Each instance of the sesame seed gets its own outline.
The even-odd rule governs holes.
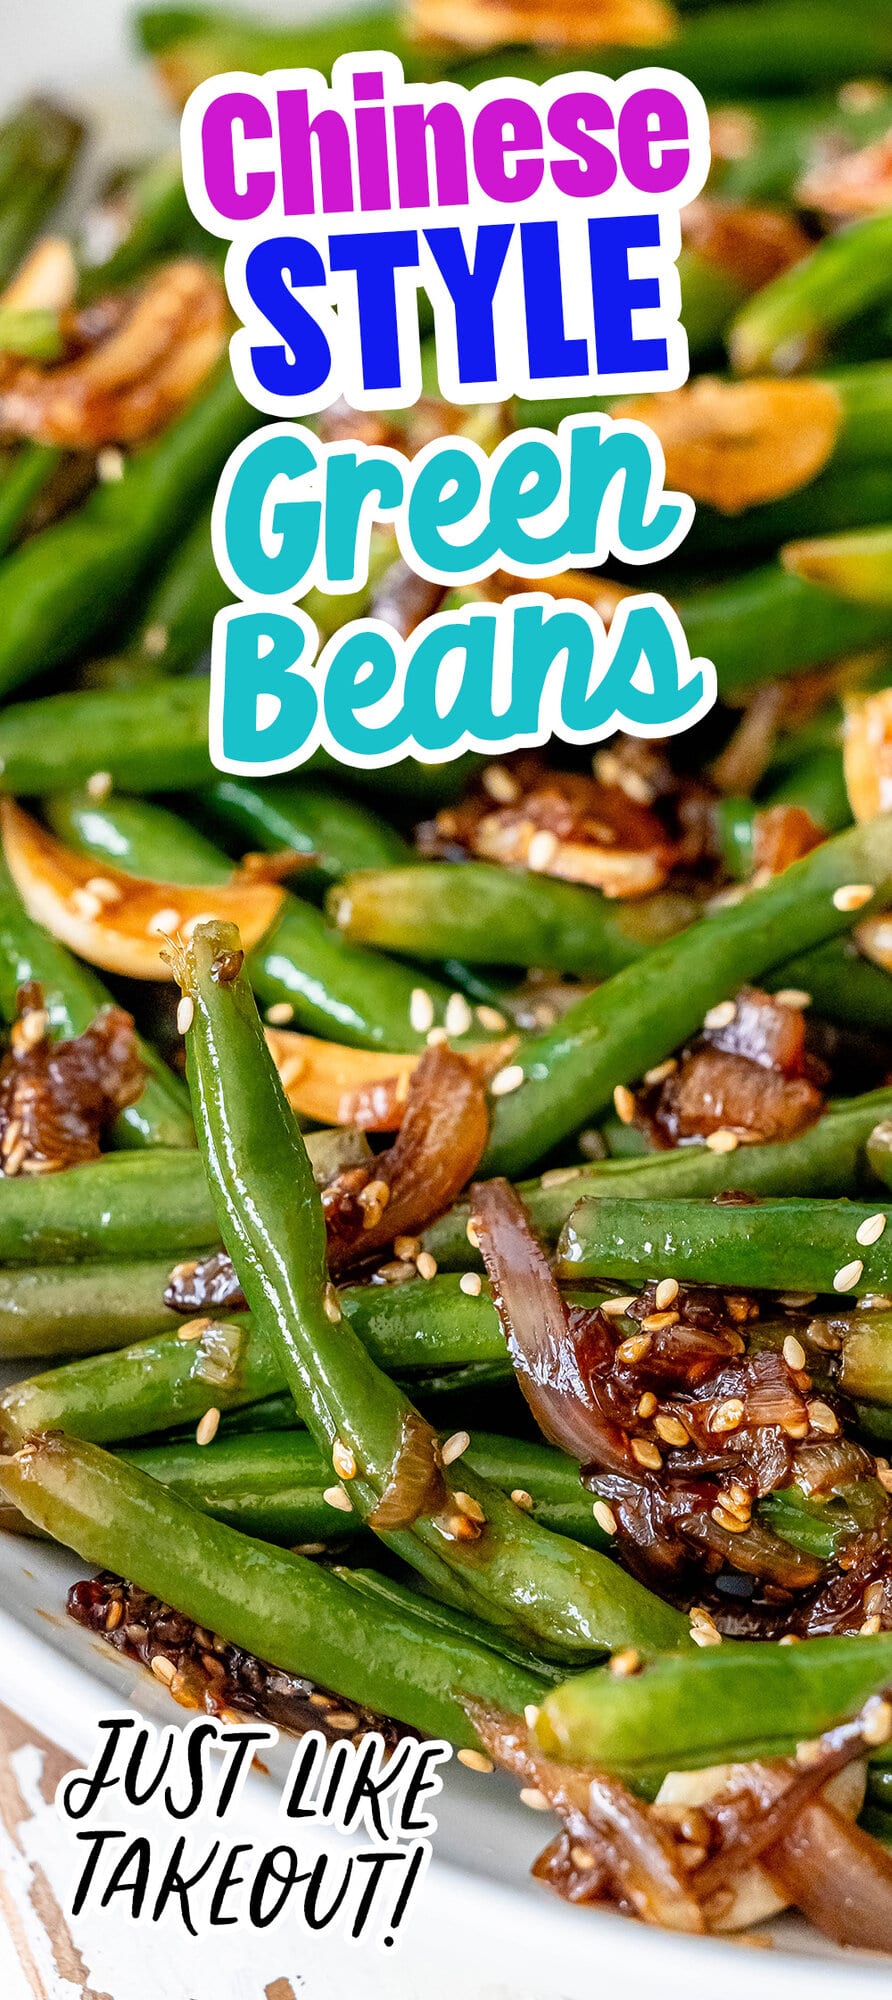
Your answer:
[[[862,1246],[867,1247],[879,1240],[885,1230],[887,1218],[884,1212],[877,1212],[862,1223],[856,1232],[856,1241]]]
[[[109,796],[113,787],[112,775],[107,771],[100,770],[93,773],[88,779],[86,785],[86,790],[89,797],[96,802],[100,802]]]
[[[742,1532],[748,1522],[717,1504],[711,1511],[711,1518],[722,1529],[732,1534]]]
[[[34,1048],[44,1039],[49,1025],[49,1016],[45,1007],[28,1008],[17,1023],[18,1031],[17,1041],[26,1048]],[[7,1134],[13,1129],[11,1124],[7,1129]]]
[[[600,1310],[606,1317],[619,1317],[624,1316],[636,1301],[636,1295],[625,1295],[606,1299],[602,1304]]]
[[[862,1733],[864,1741],[872,1747],[878,1747],[888,1741],[892,1735],[892,1706],[889,1701],[879,1696],[870,1697],[861,1713]]]
[[[201,1338],[213,1322],[207,1317],[200,1317],[186,1321],[178,1328],[177,1336],[180,1341],[195,1341]]]
[[[117,1598],[112,1600],[109,1604],[105,1619],[105,1631],[111,1631],[117,1628],[123,1616],[123,1605],[121,1600]]]
[[[494,1766],[492,1760],[485,1754],[474,1749],[462,1749],[457,1752],[457,1761],[461,1762],[465,1767],[476,1772],[487,1774],[492,1773]]]
[[[337,1289],[330,1280],[326,1284],[323,1296],[323,1308],[326,1318],[333,1324],[338,1324],[342,1317],[339,1295]]]
[[[490,1092],[495,1097],[500,1097],[511,1093],[520,1087],[524,1081],[524,1072],[521,1065],[516,1063],[505,1066],[492,1077],[490,1084]]]
[[[497,763],[493,763],[486,766],[481,774],[481,785],[491,799],[498,804],[507,805],[515,803],[520,795],[520,784],[508,767]]]
[[[447,1035],[451,1037],[460,1037],[468,1033],[471,1028],[473,1019],[472,1012],[465,997],[459,992],[451,993],[445,1012],[445,1027]]]
[[[641,1661],[638,1651],[633,1647],[626,1647],[610,1657],[608,1664],[609,1671],[614,1677],[621,1678],[629,1677],[640,1671]]]
[[[196,1443],[201,1446],[205,1446],[211,1443],[216,1435],[219,1426],[221,1414],[219,1408],[211,1407],[204,1415],[198,1423],[195,1435]]]
[[[618,1119],[625,1125],[630,1125],[634,1120],[636,1108],[636,1103],[634,1095],[625,1085],[620,1084],[615,1087],[613,1094],[613,1102]]]
[[[464,1491],[456,1489],[452,1495],[452,1499],[461,1512],[471,1521],[481,1525],[485,1523],[486,1517],[483,1509],[475,1497]]]
[[[650,1087],[657,1086],[674,1074],[678,1066],[676,1057],[672,1057],[645,1072],[643,1080],[646,1085]]]
[[[475,1297],[480,1295],[482,1288],[482,1279],[479,1273],[467,1272],[462,1274],[459,1281],[459,1289],[466,1295]]]
[[[325,1504],[337,1511],[345,1513],[353,1513],[352,1504],[349,1497],[340,1485],[334,1485],[324,1489],[322,1498]]]
[[[794,1371],[800,1371],[806,1367],[806,1353],[800,1341],[791,1334],[786,1337],[783,1343],[783,1358],[788,1367]]]
[[[663,1414],[656,1417],[654,1427],[662,1441],[671,1446],[684,1447],[690,1442],[688,1431],[680,1419],[670,1415]]]
[[[784,1306],[793,1309],[803,1308],[813,1302],[817,1295],[813,1292],[788,1292],[779,1294],[779,1303]]]
[[[540,1178],[540,1186],[543,1190],[557,1188],[570,1184],[580,1178],[581,1170],[577,1167],[557,1167],[546,1171]]]
[[[641,1323],[643,1332],[650,1333],[661,1331],[678,1323],[681,1315],[676,1311],[671,1310],[663,1312],[657,1312],[646,1316]]]
[[[505,1015],[499,1010],[489,1004],[479,1004],[476,1009],[477,1018],[481,1026],[492,1032],[500,1032],[506,1028],[507,1022]]]
[[[169,1687],[175,1677],[176,1669],[172,1661],[164,1655],[158,1653],[152,1659],[150,1664],[152,1675]]]
[[[651,1335],[642,1333],[630,1337],[620,1343],[616,1350],[616,1358],[625,1364],[634,1365],[646,1356],[652,1344]]]
[[[469,1218],[465,1227],[465,1232],[467,1240],[470,1246],[476,1250],[479,1250],[479,1238],[473,1218]]]
[[[83,887],[76,887],[70,894],[69,903],[75,914],[87,922],[93,922],[100,915],[103,906],[100,899]]]
[[[143,653],[152,658],[160,657],[166,651],[169,641],[169,628],[160,622],[149,625],[143,632],[141,644]]]
[[[788,1634],[782,1635],[778,1642],[782,1646],[789,1646],[800,1643],[799,1636],[789,1632]]]
[[[729,998],[710,1008],[704,1018],[703,1027],[708,1030],[724,1028],[733,1022],[737,1013],[737,1003]]]
[[[610,1535],[615,1535],[618,1527],[617,1519],[612,1509],[607,1502],[599,1499],[594,1502],[592,1511],[595,1520],[604,1533]]]
[[[100,483],[116,483],[123,480],[125,471],[125,460],[122,452],[117,447],[109,446],[98,452],[96,459],[96,470],[97,478]]]
[[[434,1020],[434,1004],[431,994],[423,987],[417,987],[412,990],[410,998],[409,1017],[412,1028],[419,1034],[425,1033],[432,1027]]]
[[[859,1259],[854,1259],[839,1269],[835,1274],[833,1280],[833,1286],[834,1290],[841,1293],[853,1290],[857,1285],[863,1273],[863,1261]]]
[[[544,1793],[536,1787],[522,1787],[519,1796],[522,1803],[533,1810],[541,1811],[550,1810],[550,1804]]]
[[[852,912],[862,907],[873,898],[874,892],[872,885],[862,884],[849,884],[839,887],[833,894],[832,901],[835,908],[841,912]]]
[[[422,1251],[415,1261],[415,1267],[419,1275],[423,1280],[430,1281],[435,1277],[438,1268],[436,1259],[429,1251]]]
[[[531,840],[527,852],[527,866],[534,871],[548,870],[559,850],[559,842],[555,834],[547,829],[536,833]]]
[[[350,1480],[356,1476],[357,1466],[355,1456],[351,1448],[339,1438],[335,1438],[332,1450],[332,1458],[333,1468],[340,1479]]]
[[[879,1614],[872,1614],[865,1619],[859,1628],[859,1635],[864,1636],[875,1636],[881,1631],[881,1620]]]
[[[470,1436],[466,1430],[461,1430],[453,1434],[442,1446],[441,1455],[442,1465],[448,1466],[460,1458],[470,1445]]]
[[[395,1256],[402,1261],[414,1263],[422,1248],[421,1241],[419,1237],[403,1234],[394,1238],[393,1247]]]
[[[882,1610],[885,1594],[885,1586],[883,1580],[877,1580],[864,1591],[863,1602],[865,1613],[870,1615]]]
[[[652,1416],[658,1407],[656,1394],[648,1390],[640,1398],[637,1407],[637,1415],[645,1420]]]
[[[655,1297],[655,1304],[658,1310],[662,1311],[673,1305],[678,1296],[679,1288],[678,1281],[673,1278],[667,1278],[660,1281],[656,1288]]]
[[[294,1009],[292,1003],[285,1001],[279,1001],[269,1006],[266,1011],[266,1020],[270,1025],[279,1026],[287,1025],[294,1017]]]
[[[178,1003],[176,1019],[177,1030],[180,1035],[185,1035],[191,1026],[194,1018],[194,1002],[190,995],[183,995]]]
[[[776,1004],[793,1009],[804,1009],[810,1006],[812,1002],[812,995],[803,989],[794,987],[790,987],[777,990],[773,996]]]
[[[524,1708],[524,1718],[527,1725],[528,1729],[533,1730],[536,1726],[539,1718],[540,1710],[539,1706],[532,1703],[527,1703]]]
[[[840,1428],[835,1414],[828,1404],[820,1399],[815,1399],[807,1404],[811,1426],[826,1435],[835,1435]]]
[[[534,1503],[531,1496],[524,1488],[511,1489],[510,1498],[515,1505],[525,1512],[532,1512]]]
[[[708,1149],[717,1154],[728,1154],[736,1150],[740,1144],[738,1135],[726,1128],[720,1128],[707,1136],[705,1144]]]
[[[97,898],[101,905],[112,906],[121,900],[121,890],[114,882],[107,878],[100,876],[90,877],[86,885],[86,892]]]
[[[169,935],[173,933],[179,928],[181,921],[181,913],[173,907],[161,909],[153,914],[146,927],[148,935]]]
[[[744,1414],[744,1405],[742,1399],[733,1397],[725,1400],[716,1407],[709,1420],[709,1429],[713,1432],[724,1432],[736,1429],[741,1422]]]
[[[662,1467],[662,1456],[657,1446],[651,1440],[634,1437],[630,1441],[630,1447],[632,1455],[638,1464],[647,1469],[658,1470]]]
[[[431,1048],[446,1045],[448,1038],[446,1028],[442,1026],[435,1026],[429,1030],[426,1036],[426,1045]]]

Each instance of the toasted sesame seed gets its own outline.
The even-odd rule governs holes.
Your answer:
[[[719,1504],[711,1509],[711,1517],[718,1526],[727,1532],[733,1534],[742,1532],[749,1523],[735,1513],[724,1508]]]
[[[621,1123],[628,1126],[633,1122],[636,1110],[636,1101],[633,1093],[624,1085],[620,1084],[615,1087],[613,1094],[613,1102],[616,1113]]]
[[[340,1485],[333,1485],[323,1490],[323,1502],[335,1510],[345,1513],[354,1511],[349,1497]]]
[[[457,1761],[461,1762],[465,1767],[476,1772],[487,1774],[492,1773],[494,1766],[492,1760],[482,1752],[469,1748],[457,1751]]]
[[[101,914],[103,906],[100,899],[83,887],[77,887],[71,891],[69,899],[70,906],[76,915],[86,922],[93,922]]]
[[[702,1648],[721,1644],[721,1635],[716,1627],[697,1626],[692,1628],[690,1636],[693,1643]]]
[[[266,1010],[266,1019],[269,1024],[275,1026],[285,1026],[294,1018],[294,1007],[289,1001],[280,1001],[272,1004]]]
[[[704,1018],[703,1027],[708,1030],[721,1029],[731,1024],[735,1019],[737,1012],[737,1006],[735,1000],[727,999],[709,1009]]]
[[[859,1628],[859,1635],[864,1636],[875,1636],[881,1631],[881,1619],[879,1614],[872,1614],[865,1619]]]
[[[778,989],[773,996],[775,1003],[782,1006],[793,1009],[806,1009],[812,1004],[812,995],[803,989],[794,987]]]
[[[159,935],[169,936],[178,929],[182,921],[180,912],[174,908],[170,907],[161,909],[154,913],[146,926],[147,932],[150,936]]]
[[[651,1334],[641,1333],[629,1337],[621,1342],[616,1349],[616,1356],[623,1364],[635,1365],[648,1353],[652,1344]]]
[[[166,651],[169,641],[169,627],[159,622],[146,627],[142,636],[141,647],[144,654],[151,658],[160,657]]]
[[[859,1259],[854,1259],[839,1269],[835,1274],[833,1280],[833,1286],[834,1290],[841,1293],[853,1290],[857,1285],[863,1273],[863,1261]]]
[[[178,1339],[182,1341],[196,1341],[202,1337],[213,1323],[209,1317],[205,1316],[188,1320],[182,1323],[177,1332]]]
[[[637,1415],[644,1419],[650,1418],[658,1407],[656,1394],[648,1390],[640,1398],[637,1407]]]
[[[877,1212],[862,1223],[856,1232],[856,1240],[862,1247],[867,1247],[877,1242],[885,1230],[887,1219],[886,1214],[882,1212]]]
[[[789,1633],[781,1636],[778,1643],[783,1646],[789,1646],[800,1643],[799,1635],[793,1633]]]
[[[409,1013],[410,1025],[418,1034],[424,1034],[432,1027],[434,1020],[434,1004],[431,994],[422,987],[416,987],[411,991]]]
[[[431,1048],[446,1045],[448,1038],[447,1031],[444,1026],[435,1026],[430,1029],[426,1036],[426,1045]]]
[[[104,1630],[109,1631],[115,1630],[123,1618],[123,1605],[120,1598],[114,1598],[109,1604],[105,1619]]]
[[[333,1324],[339,1323],[342,1317],[339,1295],[335,1285],[329,1280],[326,1284],[323,1296],[323,1308],[326,1318]]]
[[[627,1647],[612,1655],[608,1662],[609,1671],[614,1677],[621,1678],[629,1677],[640,1671],[641,1663],[640,1655],[634,1647]]]
[[[626,1315],[629,1309],[636,1301],[636,1295],[623,1295],[604,1300],[600,1308],[601,1312],[608,1317],[621,1317]]]
[[[577,1167],[568,1166],[550,1169],[543,1173],[540,1179],[540,1186],[543,1190],[557,1188],[570,1184],[580,1178],[581,1170]]]
[[[740,1142],[737,1134],[725,1128],[720,1128],[707,1136],[705,1144],[708,1149],[717,1154],[728,1154],[736,1150]]]
[[[511,1093],[520,1087],[524,1081],[524,1070],[520,1064],[514,1063],[506,1066],[495,1073],[490,1082],[490,1092],[495,1097],[500,1097]]]
[[[507,805],[515,803],[520,795],[520,784],[510,769],[500,763],[492,763],[484,767],[481,776],[481,783],[488,796],[498,804]]]
[[[540,1811],[551,1810],[550,1804],[546,1796],[538,1787],[522,1787],[519,1796],[522,1803],[530,1809]]]
[[[472,1011],[464,995],[455,991],[450,996],[444,1015],[446,1034],[451,1037],[460,1037],[468,1033],[471,1028],[473,1019]]]
[[[885,1596],[885,1586],[883,1580],[878,1580],[868,1586],[863,1595],[863,1604],[865,1613],[869,1615],[882,1610]]]
[[[355,1477],[357,1472],[357,1465],[355,1456],[351,1448],[341,1438],[336,1438],[333,1445],[332,1454],[333,1469],[340,1479],[349,1480]]]
[[[643,1080],[646,1085],[650,1087],[657,1086],[674,1074],[678,1066],[677,1058],[669,1057],[663,1062],[645,1072]]]
[[[86,892],[97,898],[102,906],[112,906],[121,900],[122,893],[119,887],[107,877],[95,876],[89,879],[85,886]]]
[[[839,1429],[838,1419],[833,1411],[827,1403],[820,1399],[814,1399],[808,1403],[807,1407],[811,1426],[826,1435],[835,1435]]]
[[[810,1428],[807,1414],[798,1415],[781,1419],[781,1428],[785,1435],[795,1440],[800,1440],[806,1437]]]
[[[598,1499],[593,1504],[593,1516],[599,1526],[605,1534],[615,1535],[618,1527],[617,1519],[612,1509],[606,1501]]]
[[[422,1248],[421,1239],[415,1236],[402,1234],[394,1238],[393,1245],[394,1254],[399,1260],[414,1263]]]
[[[803,1308],[813,1302],[817,1295],[813,1292],[788,1292],[779,1294],[779,1303],[784,1306],[793,1309]]]
[[[506,1017],[501,1011],[490,1005],[482,1003],[476,1007],[477,1019],[482,1027],[488,1031],[497,1033],[505,1029],[507,1025]]]
[[[17,1042],[26,1048],[33,1048],[43,1041],[49,1025],[49,1014],[44,1007],[27,1008],[16,1025],[18,1029]],[[8,1130],[13,1128],[11,1124]]]
[[[526,858],[528,867],[535,872],[548,869],[559,851],[559,842],[556,835],[549,830],[542,830],[534,834],[530,841]]]
[[[93,801],[100,802],[109,796],[113,787],[112,775],[108,771],[100,770],[91,774],[86,783],[86,793]]]
[[[216,1435],[219,1426],[221,1414],[219,1408],[211,1407],[205,1413],[198,1423],[195,1435],[196,1443],[201,1446],[209,1445]]]
[[[480,1525],[485,1523],[486,1517],[483,1509],[475,1497],[466,1492],[456,1489],[452,1495],[453,1501],[462,1513],[470,1520]]]
[[[158,1654],[151,1659],[150,1666],[153,1675],[169,1687],[175,1677],[176,1669],[172,1661],[166,1655]]]
[[[783,1358],[788,1367],[794,1371],[800,1371],[806,1367],[806,1354],[801,1342],[792,1334],[786,1337],[783,1343]]]
[[[194,1016],[194,1003],[191,995],[183,995],[180,999],[177,1009],[176,1022],[178,1033],[184,1036],[188,1031],[192,1024]]]
[[[435,1277],[438,1268],[436,1259],[430,1252],[423,1250],[415,1261],[415,1267],[420,1277],[424,1280],[429,1281]]]
[[[861,1716],[862,1734],[864,1741],[872,1747],[878,1747],[888,1741],[892,1735],[892,1703],[880,1696],[873,1696],[868,1699]]]
[[[875,892],[872,885],[864,884],[849,884],[840,886],[833,894],[832,901],[835,908],[842,912],[852,912],[862,907],[871,900]]]
[[[661,1440],[672,1447],[685,1447],[690,1441],[689,1434],[685,1426],[680,1419],[668,1414],[660,1414],[655,1419],[654,1427]]]
[[[465,1227],[465,1232],[468,1243],[474,1250],[479,1250],[479,1238],[473,1218],[469,1217]]]
[[[744,1402],[739,1398],[732,1397],[726,1399],[716,1407],[709,1420],[709,1429],[713,1432],[726,1432],[736,1429],[741,1422],[744,1414]]]
[[[655,1294],[655,1304],[658,1310],[662,1311],[672,1306],[678,1297],[679,1289],[678,1281],[673,1278],[665,1278],[658,1283]]]
[[[479,1273],[467,1272],[461,1275],[459,1282],[459,1289],[466,1295],[475,1297],[480,1295],[482,1288],[482,1279]]]
[[[511,1490],[510,1497],[513,1503],[523,1511],[532,1512],[534,1503],[531,1496],[525,1489],[517,1488]]]
[[[527,1725],[528,1729],[533,1730],[536,1726],[539,1718],[540,1710],[539,1706],[533,1703],[527,1703],[524,1708],[524,1718]]]
[[[633,1456],[638,1464],[647,1469],[658,1470],[662,1467],[662,1456],[658,1448],[651,1440],[634,1437],[630,1440],[630,1448]]]
[[[359,1719],[354,1712],[347,1710],[329,1710],[326,1715],[326,1725],[342,1730],[351,1730],[356,1728]]]
[[[679,1312],[672,1310],[647,1315],[641,1322],[643,1332],[650,1333],[661,1331],[678,1323],[680,1318]]]
[[[456,1432],[444,1442],[441,1451],[441,1459],[444,1466],[448,1466],[460,1458],[468,1448],[470,1444],[470,1435],[465,1429]]]

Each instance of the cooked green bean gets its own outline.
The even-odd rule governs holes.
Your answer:
[[[301,886],[335,881],[358,868],[397,868],[409,855],[406,843],[390,825],[358,802],[323,782],[296,778],[256,784],[244,778],[219,776],[201,797],[204,808],[224,827],[246,837],[250,845],[266,851],[288,848],[317,858],[313,874],[302,873]]]
[[[124,1263],[107,1262],[5,1267],[0,1288],[0,1356],[7,1359],[90,1353],[143,1341],[179,1325],[179,1316],[165,1307],[163,1300],[168,1264],[147,1260]]]
[[[773,367],[784,373],[816,365],[824,357],[832,334],[858,315],[892,298],[892,213],[886,211],[849,225],[821,241],[810,257],[794,265],[763,288],[741,308],[730,330],[729,349],[734,368],[746,374]]]
[[[892,1285],[892,1233],[885,1240],[886,1213],[880,1208],[838,1200],[768,1199],[745,1205],[689,1199],[644,1202],[606,1194],[582,1199],[567,1220],[558,1248],[558,1272],[567,1283],[591,1277],[640,1282],[669,1275],[686,1282],[833,1294],[887,1293]],[[727,1184],[734,1187],[734,1167],[725,1156]]]
[[[0,1263],[56,1263],[97,1257],[119,1261],[212,1248],[218,1239],[215,1213],[199,1157],[195,1152],[154,1146],[141,1153],[121,1152],[41,1178],[21,1176],[0,1179]]]

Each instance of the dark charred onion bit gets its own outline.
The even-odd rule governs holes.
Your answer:
[[[780,874],[789,866],[821,844],[826,837],[826,830],[818,825],[804,807],[793,804],[778,804],[756,814],[754,829],[754,867],[756,876]]]
[[[734,1000],[712,1010],[701,1034],[682,1050],[673,1068],[636,1094],[636,1119],[656,1143],[669,1148],[688,1140],[707,1139],[719,1130],[754,1143],[789,1138],[815,1122],[823,1107],[828,1070],[806,1047],[806,1020],[802,1008],[780,1002],[757,988],[743,988]]]
[[[445,594],[445,586],[421,577],[399,557],[388,569],[373,590],[367,615],[379,618],[404,638],[408,638],[425,619],[437,610]]]
[[[371,1257],[400,1235],[415,1235],[448,1209],[474,1173],[487,1143],[489,1122],[484,1084],[463,1057],[444,1044],[426,1050],[411,1076],[403,1118],[392,1146],[367,1165],[342,1172],[323,1193],[331,1267],[335,1270]]]
[[[102,1137],[118,1113],[140,1097],[146,1073],[136,1046],[132,1017],[117,1006],[103,1007],[83,1034],[70,1040],[52,1042],[39,986],[32,983],[20,990],[18,1017],[12,1028],[10,1047],[0,1063],[0,1172],[5,1177],[53,1172],[100,1157]]]
[[[420,1518],[438,1515],[446,1504],[448,1496],[441,1466],[437,1436],[431,1426],[414,1410],[409,1410],[403,1420],[399,1446],[391,1467],[387,1483],[375,1508],[369,1516],[369,1525],[378,1532],[408,1529]]]
[[[788,210],[718,199],[711,196],[698,199],[685,208],[683,220],[683,242],[707,262],[718,266],[753,290],[757,290],[808,254],[813,249],[813,242]]]
[[[218,985],[227,985],[233,983],[238,977],[244,962],[244,952],[240,949],[219,952],[211,964],[211,977]]]
[[[67,1611],[76,1622],[101,1637],[117,1651],[150,1668],[180,1706],[227,1718],[229,1710],[248,1712],[294,1734],[320,1729],[329,1742],[358,1739],[371,1731],[381,1731],[389,1748],[411,1731],[397,1722],[315,1686],[311,1681],[274,1667],[209,1632],[137,1586],[103,1572],[97,1579],[75,1583],[68,1592]]]
[[[416,844],[423,855],[457,859],[470,855],[508,866],[527,866],[539,872],[597,887],[608,897],[633,898],[660,888],[679,856],[678,842],[653,807],[621,785],[581,773],[550,770],[540,757],[526,754],[488,767],[463,801],[416,829]]]
[[[643,1803],[618,1780],[591,1767],[552,1762],[537,1750],[522,1720],[479,1703],[468,1703],[470,1717],[490,1756],[552,1808],[565,1827],[534,1864],[532,1873],[567,1900],[582,1904],[607,1903],[644,1921],[689,1933],[720,1930],[731,1913],[737,1883],[754,1864],[762,1866],[787,1898],[838,1943],[892,1950],[892,1858],[821,1795],[830,1780],[878,1741],[874,1724],[886,1725],[885,1705],[873,1700],[859,1716],[809,1745],[808,1761],[786,1759],[732,1766],[722,1789],[697,1807]]]
[[[173,1269],[164,1293],[164,1303],[174,1311],[186,1312],[223,1307],[237,1311],[247,1311],[247,1301],[241,1289],[228,1253],[221,1250],[199,1259],[183,1262]]]

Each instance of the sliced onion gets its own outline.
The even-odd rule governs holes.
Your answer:
[[[81,856],[58,841],[9,797],[0,803],[0,824],[7,863],[28,914],[89,963],[125,976],[158,982],[172,979],[171,969],[161,955],[166,935],[188,936],[196,922],[210,918],[236,923],[245,951],[252,949],[270,928],[280,909],[284,893],[281,887],[238,877],[223,885],[192,887],[141,878]]]
[[[820,1931],[841,1945],[892,1953],[892,1857],[882,1845],[824,1801],[807,1804],[782,1839],[763,1856],[763,1864],[772,1879]]]
[[[387,1483],[376,1506],[368,1518],[369,1524],[376,1532],[408,1530],[419,1517],[438,1514],[446,1503],[447,1492],[441,1469],[436,1432],[415,1410],[409,1410],[403,1418],[401,1437]]]
[[[488,1139],[489,1122],[484,1085],[467,1060],[444,1044],[425,1051],[412,1074],[402,1123],[391,1149],[375,1158],[374,1175],[390,1192],[376,1219],[364,1215],[351,1186],[347,1203],[341,1204],[337,1180],[326,1193],[330,1261],[337,1267],[392,1243],[395,1236],[416,1234],[451,1206],[477,1168]]]
[[[411,1078],[423,1058],[416,1052],[365,1051],[285,1029],[267,1028],[266,1039],[274,1059],[285,1094],[294,1109],[321,1124],[356,1127],[369,1131],[389,1131],[398,1129],[404,1117]],[[485,1079],[510,1060],[517,1038],[513,1037],[464,1049],[461,1053],[476,1073]]]

